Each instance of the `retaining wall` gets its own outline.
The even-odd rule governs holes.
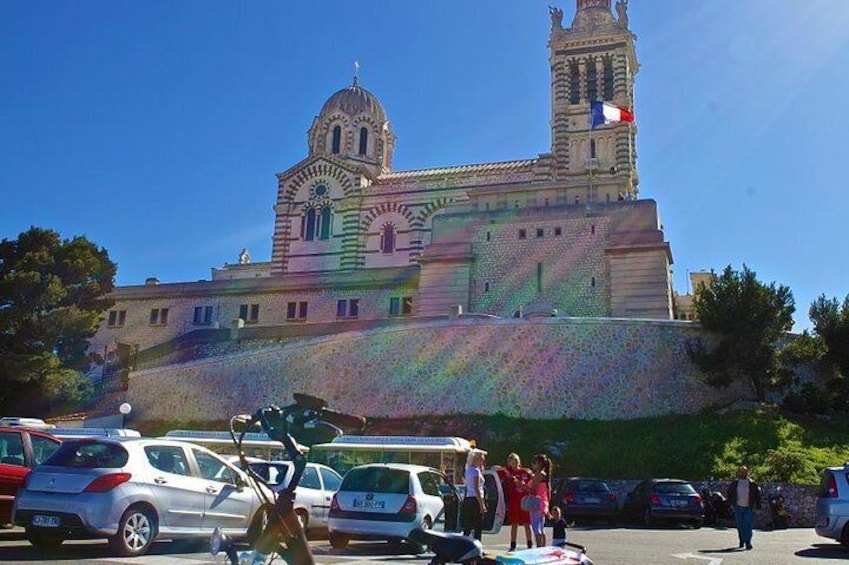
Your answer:
[[[536,419],[565,417],[583,419],[622,419],[695,412],[711,404],[731,402],[750,394],[744,385],[718,390],[704,385],[686,353],[686,342],[704,334],[689,322],[579,318],[498,319],[460,318],[351,332],[263,346],[227,355],[132,372],[126,399],[133,404],[134,417],[147,420],[189,419],[194,420],[222,419],[232,414],[250,412],[268,403],[290,403],[293,392],[302,391],[327,399],[335,408],[372,417],[411,417],[435,414],[498,414]]]

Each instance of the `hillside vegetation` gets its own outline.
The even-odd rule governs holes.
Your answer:
[[[633,479],[656,476],[667,476],[695,480],[709,479],[728,480],[734,476],[740,464],[747,464],[756,480],[817,484],[822,468],[849,462],[849,428],[845,420],[826,420],[783,413],[775,408],[760,408],[753,411],[723,413],[710,411],[690,416],[671,416],[618,421],[554,420],[531,420],[494,416],[436,416],[423,419],[369,419],[365,433],[372,435],[406,435],[459,436],[475,440],[478,446],[489,451],[489,464],[503,463],[508,453],[516,451],[527,464],[535,453],[547,453],[555,463],[554,476],[585,475],[614,479]],[[160,434],[174,428],[227,429],[224,421],[218,423],[168,422],[139,423],[138,427],[147,434]]]

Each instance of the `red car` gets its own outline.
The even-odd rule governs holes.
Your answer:
[[[31,469],[47,459],[59,446],[60,440],[47,433],[20,427],[0,427],[0,525],[9,523],[11,519],[11,512],[15,496]]]

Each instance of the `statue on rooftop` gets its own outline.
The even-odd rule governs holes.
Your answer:
[[[243,248],[241,252],[240,252],[238,256],[238,260],[239,264],[249,264],[251,260],[251,258],[250,253],[245,249],[247,248]]]
[[[627,12],[628,4],[628,0],[617,0],[615,7],[618,17],[617,24],[619,28],[624,29],[628,29],[628,17]]]
[[[558,30],[562,28],[563,11],[556,7],[549,6],[549,10],[551,18],[552,24],[552,30]]]

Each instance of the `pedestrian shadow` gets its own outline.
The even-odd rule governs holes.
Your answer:
[[[833,559],[846,561],[849,557],[849,549],[846,548],[839,544],[831,544],[822,543],[818,544],[813,544],[809,547],[795,552],[795,555],[802,558],[823,559]]]
[[[717,549],[703,549],[697,550],[698,553],[703,554],[725,554],[741,552],[747,551],[743,548],[735,546],[731,547]]]

